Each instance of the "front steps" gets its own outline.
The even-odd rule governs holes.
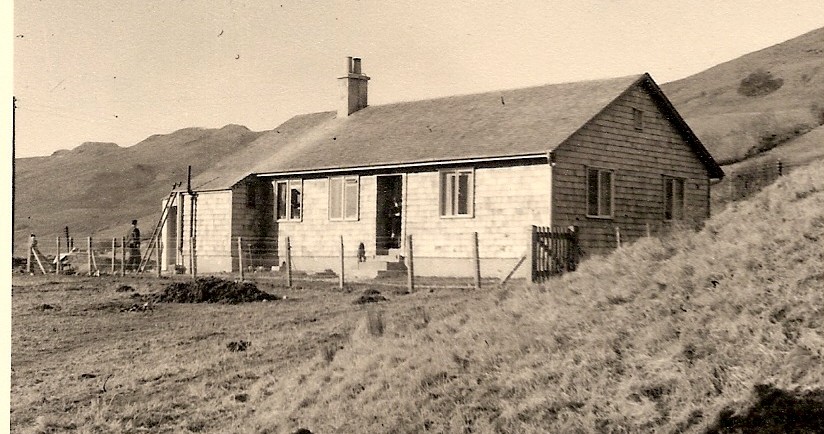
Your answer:
[[[347,268],[346,272],[348,277],[368,279],[378,278],[401,277],[406,275],[407,268],[404,262],[404,258],[400,254],[398,249],[390,249],[387,255],[377,255],[371,258],[367,258],[366,262],[360,262],[355,264],[355,268]]]

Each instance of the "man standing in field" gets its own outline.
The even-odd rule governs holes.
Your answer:
[[[131,271],[137,271],[141,263],[140,244],[140,232],[137,226],[137,220],[132,220],[132,227],[127,236],[126,245],[129,250],[129,256],[126,268]]]

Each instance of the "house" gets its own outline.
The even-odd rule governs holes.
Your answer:
[[[604,253],[616,246],[615,226],[626,240],[644,235],[647,226],[682,220],[699,221],[710,216],[710,182],[724,177],[719,166],[648,74],[371,106],[367,104],[368,77],[363,73],[360,59],[347,58],[345,74],[339,78],[341,95],[338,111],[298,115],[260,137],[241,156],[193,179],[191,192],[181,191],[173,202],[164,232],[163,262],[166,267],[195,265],[199,273],[237,270],[239,237],[243,238],[244,265],[278,266],[283,263],[289,236],[294,269],[310,271],[339,268],[342,237],[346,266],[355,271],[370,264],[397,261],[405,246],[406,236],[412,234],[417,274],[470,276],[471,234],[477,231],[483,275],[506,275],[527,251],[530,226],[578,226],[579,242],[585,254]],[[368,263],[357,262],[356,248],[363,242]]]

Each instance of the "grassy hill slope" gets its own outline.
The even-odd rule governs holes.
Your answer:
[[[766,148],[778,142],[801,134],[824,123],[824,27],[782,43],[743,56],[689,77],[662,86],[669,98],[717,159],[723,162],[737,161],[745,157],[750,149]]]
[[[734,204],[708,221],[701,232],[676,232],[662,239],[644,239],[607,257],[587,260],[578,271],[538,287],[479,292],[473,301],[452,307],[446,314],[433,319],[422,309],[410,318],[381,317],[377,307],[349,332],[345,342],[288,371],[261,380],[278,393],[253,396],[256,409],[247,432],[290,432],[304,426],[315,432],[701,432],[709,428],[722,432],[731,426],[770,427],[770,423],[824,423],[824,401],[807,409],[815,414],[798,417],[785,407],[776,419],[751,419],[747,410],[756,405],[776,406],[776,395],[798,403],[824,389],[824,218],[824,165],[795,171],[749,200]]]
[[[168,193],[175,182],[186,182],[187,165],[192,165],[195,175],[224,158],[229,158],[262,134],[237,125],[228,125],[220,129],[188,128],[164,135],[154,135],[131,147],[122,148],[110,143],[86,143],[70,151],[59,151],[48,157],[23,158],[16,160],[15,189],[15,253],[22,256],[29,233],[37,233],[45,249],[49,249],[55,237],[61,235],[64,227],[69,226],[71,235],[79,238],[89,236],[105,238],[125,235],[131,219],[136,218],[148,237],[160,213],[161,199]]]

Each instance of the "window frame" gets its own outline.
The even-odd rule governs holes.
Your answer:
[[[634,129],[638,131],[644,131],[644,111],[636,107],[632,108],[633,121]]]
[[[301,222],[304,214],[304,196],[303,179],[285,179],[274,181],[274,194],[275,198],[274,202],[275,210],[275,220],[278,222]],[[297,217],[292,217],[293,210],[292,207],[291,193],[293,189],[293,184],[297,184],[300,192],[300,198],[299,209],[300,215]],[[279,187],[280,183],[286,185],[286,191],[288,196],[285,202],[286,208],[284,213],[285,217],[281,218],[279,213],[280,209],[280,191]]]
[[[590,166],[585,168],[586,198],[585,206],[586,208],[586,217],[596,219],[614,219],[615,213],[615,197],[616,171],[612,169],[608,169],[600,167],[594,167]],[[601,184],[601,173],[608,173],[610,176],[609,203],[609,209],[606,215],[601,208],[601,195],[602,191]],[[596,193],[597,198],[596,203],[598,214],[590,214],[590,171],[596,171],[598,182]]]
[[[342,176],[332,176],[327,178],[327,216],[329,221],[360,221],[360,175],[344,175]],[[346,190],[346,181],[354,179],[357,185],[355,204],[355,213],[354,217],[348,217],[346,214],[346,201],[348,197]],[[341,216],[332,216],[332,181],[340,178],[341,182],[341,200],[340,204]]]
[[[463,219],[474,218],[475,198],[475,169],[471,167],[464,167],[462,168],[443,169],[438,171],[438,205],[440,218],[447,219]],[[446,181],[450,175],[454,176],[458,181],[461,174],[468,174],[467,189],[467,201],[466,206],[467,212],[463,214],[453,212],[460,208],[459,197],[459,181],[455,183],[450,194],[451,199],[450,213],[447,213],[445,195],[447,191]]]
[[[246,208],[255,208],[257,205],[257,187],[255,183],[250,182],[246,184]]]
[[[687,196],[686,192],[687,182],[685,178],[663,175],[662,194],[662,219],[667,222],[681,221],[685,220],[686,214],[686,202]],[[680,191],[681,195],[680,206],[680,216],[676,218],[675,207],[676,201],[674,190],[671,198],[668,197],[667,190],[669,184],[680,183]],[[667,215],[667,210],[668,204],[670,207],[670,215],[668,219]]]

